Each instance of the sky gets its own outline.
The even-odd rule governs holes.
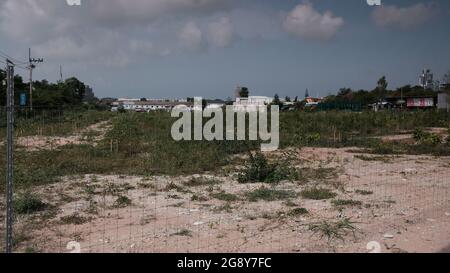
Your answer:
[[[183,98],[197,96],[223,99],[233,96],[237,85],[248,87],[252,95],[303,96],[307,88],[311,96],[325,96],[345,87],[356,89],[373,89],[381,76],[386,75],[390,89],[418,82],[418,75],[423,68],[430,68],[438,81],[450,70],[450,0],[381,0],[382,6],[369,6],[366,0],[118,0],[81,0],[81,6],[69,6],[65,0],[0,0],[0,51],[19,60],[28,60],[28,48],[32,47],[32,57],[45,59],[34,71],[34,79],[58,80],[60,64],[65,78],[73,76],[92,86],[97,97]],[[27,79],[25,70],[17,68],[17,72]]]

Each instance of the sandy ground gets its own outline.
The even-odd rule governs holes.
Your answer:
[[[75,134],[70,136],[36,136],[18,137],[15,144],[29,151],[48,150],[57,149],[65,145],[70,145],[91,144],[96,145],[99,141],[103,139],[106,133],[110,128],[111,126],[109,121],[104,121],[92,125],[85,128],[81,130]]]
[[[450,157],[412,156],[358,156],[347,149],[306,148],[294,152],[296,166],[310,175],[300,181],[284,181],[275,185],[251,184],[239,184],[236,179],[236,166],[226,166],[222,172],[185,177],[154,176],[150,177],[108,176],[89,175],[64,178],[64,182],[39,188],[39,195],[53,207],[31,216],[19,217],[16,224],[16,232],[22,240],[18,244],[17,251],[69,252],[73,250],[70,246],[79,244],[81,252],[373,252],[438,252],[447,251],[450,244]],[[270,189],[284,190],[294,194],[313,187],[328,188],[338,195],[333,200],[354,200],[362,203],[336,207],[331,200],[310,200],[299,196],[272,201],[251,202],[246,194],[264,186]],[[342,238],[328,238],[321,233],[310,230],[311,226],[319,223],[332,225],[347,218],[351,220],[354,231],[342,232]],[[310,212],[306,214],[293,214],[300,207]],[[193,180],[203,181],[205,185],[195,186],[189,183]],[[268,156],[276,160],[282,155],[279,151]]]

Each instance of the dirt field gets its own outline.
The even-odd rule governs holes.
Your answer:
[[[61,146],[68,145],[92,144],[95,146],[101,140],[102,140],[107,132],[111,127],[109,120],[104,122],[100,122],[87,127],[81,130],[75,134],[70,136],[34,136],[20,137],[17,139],[17,143],[18,147],[22,147],[28,151],[51,150],[60,148]]]
[[[178,177],[153,176],[147,177],[102,176],[94,175],[66,177],[59,183],[39,188],[38,193],[50,206],[45,211],[29,216],[20,216],[16,224],[16,233],[20,240],[17,251],[70,252],[66,245],[73,241],[80,243],[80,252],[372,252],[439,252],[447,250],[450,243],[450,158],[425,156],[382,156],[355,153],[355,149],[304,148],[295,152],[295,163],[305,176],[301,181],[285,181],[275,184],[238,184],[236,177],[237,165],[225,166],[220,173]],[[312,200],[303,194],[304,190],[318,188],[336,195],[322,200]],[[279,152],[267,155],[273,159],[281,157]]]

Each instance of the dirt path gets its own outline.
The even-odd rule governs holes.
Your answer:
[[[102,140],[107,132],[111,128],[110,121],[104,121],[91,125],[81,130],[77,133],[73,135],[69,136],[34,136],[20,137],[16,140],[16,144],[21,147],[29,151],[48,150],[57,149],[65,145],[70,145],[91,144],[95,145]]]

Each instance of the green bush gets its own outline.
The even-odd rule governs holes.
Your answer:
[[[39,197],[29,192],[26,192],[16,197],[13,202],[14,211],[19,214],[31,214],[40,211],[44,210],[47,206]]]
[[[238,183],[255,183],[259,182],[270,183],[274,183],[279,182],[283,180],[290,179],[295,179],[299,177],[298,172],[294,168],[290,167],[290,160],[288,159],[273,164],[269,163],[267,159],[262,153],[258,152],[254,155],[249,151],[249,158],[246,163],[245,169],[239,174],[238,179]]]
[[[302,191],[301,194],[302,197],[307,199],[316,200],[322,200],[329,199],[333,198],[337,196],[337,194],[328,189],[318,188],[310,188],[312,189],[307,189]]]

